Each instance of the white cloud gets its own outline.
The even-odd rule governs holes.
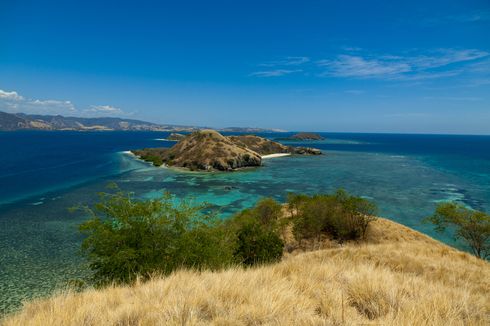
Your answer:
[[[13,91],[10,92],[6,91],[0,89],[0,100],[7,100],[18,101],[23,100],[23,97],[18,94],[17,92]]]
[[[294,73],[302,72],[302,70],[293,70],[281,69],[277,69],[275,70],[261,71],[255,72],[250,74],[250,76],[261,77],[277,77],[287,75]]]
[[[31,100],[27,101],[23,104],[24,109],[33,109],[33,110],[43,114],[72,114],[78,112],[74,105],[71,101],[49,100],[39,100]]]
[[[88,110],[84,110],[87,112],[91,112],[99,114],[108,114],[112,115],[117,114],[124,114],[124,112],[119,108],[114,107],[109,105],[92,105]]]
[[[13,91],[8,91],[0,90],[0,110],[12,113],[44,114],[54,115],[61,114],[74,114],[78,112],[73,103],[69,101],[57,100],[52,100],[50,99],[46,100],[32,99],[26,98]]]
[[[89,108],[82,111],[78,110],[72,102],[67,100],[61,100],[45,99],[47,100],[25,98],[14,91],[8,91],[0,90],[0,111],[3,111],[11,113],[22,113],[48,115],[70,115],[68,116],[82,115],[87,117],[94,116],[99,116],[103,115],[108,116],[129,115],[119,108],[108,105],[93,105]]]

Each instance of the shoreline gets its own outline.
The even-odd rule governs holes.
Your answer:
[[[180,172],[202,173],[203,172],[207,173],[214,172],[224,172],[222,171],[193,171],[186,168],[181,167],[169,166],[165,163],[160,166],[156,166],[150,162],[146,161],[142,159],[131,151],[127,150],[129,151],[122,151],[119,153],[131,156],[133,158],[142,162],[150,165],[156,168],[163,168],[173,170]],[[266,159],[283,157],[290,156],[293,154],[291,153],[272,153],[274,154],[270,154],[261,156],[261,159]],[[256,167],[242,167],[244,168],[239,168],[232,171],[242,171],[244,170],[258,168]]]

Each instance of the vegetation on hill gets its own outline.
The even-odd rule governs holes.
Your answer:
[[[82,243],[82,248],[87,257],[93,273],[93,284],[98,285],[117,283],[130,283],[139,278],[146,279],[155,273],[167,274],[178,268],[218,269],[232,262],[232,249],[225,229],[218,227],[220,221],[215,215],[202,213],[204,206],[194,206],[185,200],[177,202],[169,193],[155,200],[144,201],[135,199],[132,195],[117,192],[112,194],[104,193],[100,195],[100,202],[93,208],[84,207],[90,218],[80,226],[80,231],[87,236]]]
[[[475,211],[454,203],[441,203],[437,208],[435,213],[425,220],[434,224],[438,232],[443,232],[449,227],[453,228],[455,238],[462,240],[468,245],[474,255],[483,259],[490,257],[490,215],[480,211]]]
[[[291,153],[303,155],[320,155],[321,151],[312,148],[300,147],[291,147],[280,144],[261,137],[251,135],[239,136],[224,136],[214,130],[201,130],[188,135],[171,148],[149,148],[138,150],[134,150],[131,152],[140,158],[157,166],[166,165],[194,170],[213,171],[230,171],[246,167],[255,167],[261,165],[261,156],[276,153]]]
[[[343,190],[339,190],[334,195],[317,195],[310,197],[302,195],[290,194],[288,203],[290,208],[295,210],[293,222],[293,232],[296,239],[300,241],[303,239],[319,238],[322,234],[327,233],[340,242],[351,240],[363,239],[365,235],[368,225],[375,219],[376,206],[367,200],[362,198],[351,196]]]
[[[220,270],[179,269],[164,277],[156,275],[146,282],[138,281],[130,286],[110,286],[102,289],[92,288],[79,293],[68,291],[51,298],[28,303],[23,310],[2,321],[5,326],[32,325],[194,325],[212,324],[255,325],[262,324],[291,325],[488,325],[490,318],[489,294],[490,282],[490,265],[485,261],[451,248],[415,231],[390,221],[379,218],[371,222],[361,243],[349,241],[340,246],[337,241],[327,238],[311,247],[298,246],[290,228],[284,228],[281,237],[287,246],[296,247],[277,264],[261,264],[251,268],[237,266]],[[248,212],[252,215],[259,214],[266,221],[280,221],[276,226],[281,229],[281,218],[276,219],[278,208],[269,202]],[[286,218],[295,219],[296,209],[287,208]],[[322,249],[311,252],[302,252],[310,249]]]
[[[341,190],[333,195],[320,195],[312,197],[291,194],[289,207],[294,207],[294,215],[286,216],[284,207],[273,199],[266,198],[258,202],[255,207],[243,211],[232,218],[224,222],[211,213],[203,213],[205,205],[194,206],[185,200],[178,201],[169,194],[153,200],[138,200],[131,195],[117,191],[113,193],[100,193],[100,201],[93,208],[82,207],[91,217],[79,227],[85,237],[82,248],[94,273],[92,283],[96,285],[102,285],[114,283],[130,283],[138,279],[147,279],[155,274],[168,274],[179,268],[208,269],[214,270],[235,265],[249,266],[279,261],[283,255],[285,244],[284,234],[289,228],[299,243],[325,235],[340,242],[362,239],[370,222],[374,220],[371,216],[375,206],[364,199],[351,196]]]

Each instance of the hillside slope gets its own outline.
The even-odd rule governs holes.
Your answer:
[[[379,219],[369,227],[366,244],[349,243],[341,247],[327,241],[320,246],[326,249],[288,255],[278,264],[248,269],[234,268],[218,272],[179,271],[166,278],[156,278],[149,282],[128,287],[113,287],[100,290],[88,290],[82,293],[64,293],[50,299],[27,304],[23,310],[5,321],[6,326],[23,325],[260,325],[437,325],[488,325],[490,321],[490,264],[470,255],[451,248],[415,231],[385,219]]]

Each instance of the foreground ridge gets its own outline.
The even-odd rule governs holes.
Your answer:
[[[278,325],[346,325],[359,324],[434,325],[486,325],[490,320],[490,266],[487,262],[447,246],[411,229],[382,218],[371,223],[367,233],[367,240],[361,244],[348,243],[341,247],[333,242],[325,241],[311,245],[310,249],[318,249],[310,252],[296,251],[286,256],[280,263],[250,269],[234,268],[216,272],[178,271],[165,278],[156,277],[148,282],[129,286],[111,287],[99,290],[91,289],[81,293],[65,292],[49,299],[28,303],[23,310],[5,320],[4,325],[178,325],[228,324],[239,325],[265,324]]]

